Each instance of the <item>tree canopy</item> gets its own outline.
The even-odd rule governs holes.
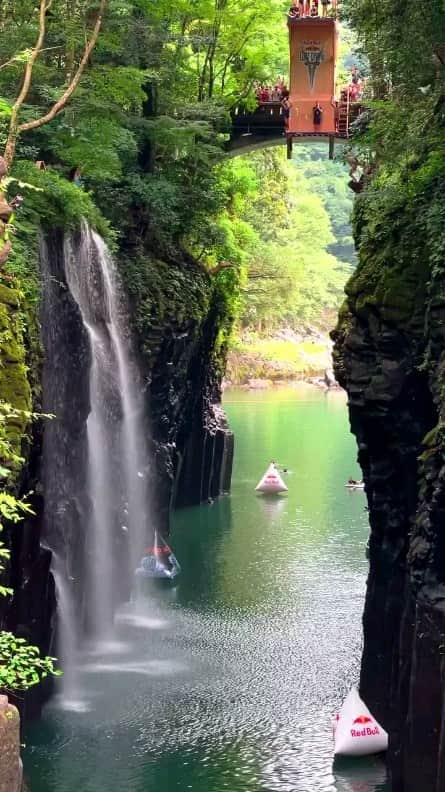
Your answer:
[[[342,165],[335,163],[327,167],[313,148],[297,148],[297,168],[287,167],[281,155],[267,153],[226,162],[223,149],[230,127],[229,110],[241,100],[254,101],[254,81],[273,82],[280,74],[286,76],[288,59],[287,4],[277,0],[197,0],[173,4],[157,0],[26,0],[18,7],[8,0],[1,0],[0,7],[0,134],[4,145],[16,147],[13,175],[41,192],[33,193],[24,186],[25,201],[19,215],[21,228],[11,263],[13,272],[25,272],[26,248],[37,222],[70,224],[75,216],[86,215],[104,229],[94,205],[103,213],[123,249],[146,243],[166,252],[178,245],[190,251],[210,272],[217,273],[225,262],[234,264],[244,279],[242,298],[244,323],[249,314],[266,323],[313,317],[317,311],[335,309],[346,274],[345,263],[353,262],[348,226],[349,202]],[[88,197],[81,199],[66,181],[69,170],[79,167]],[[36,160],[47,163],[44,173],[33,167]]]

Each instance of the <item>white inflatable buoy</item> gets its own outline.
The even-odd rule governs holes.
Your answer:
[[[357,691],[354,687],[348,695],[334,723],[334,754],[346,756],[362,756],[379,753],[388,750],[388,734],[373,717],[367,707],[361,699]]]
[[[265,474],[257,486],[255,491],[267,494],[276,494],[288,491],[288,488],[282,479],[277,470],[274,463],[271,463]]]

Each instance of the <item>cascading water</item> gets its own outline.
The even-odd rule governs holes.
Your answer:
[[[87,489],[91,504],[88,535],[91,541],[89,574],[92,596],[91,611],[94,634],[104,635],[109,631],[116,602],[116,572],[127,577],[143,548],[143,538],[147,530],[147,456],[145,444],[146,430],[142,396],[138,373],[129,356],[129,329],[125,319],[125,307],[112,260],[102,239],[84,224],[79,241],[69,236],[65,241],[65,272],[68,286],[79,308],[89,339],[91,352],[90,389],[91,410],[87,423],[88,468]],[[127,533],[129,542],[122,541],[119,532]]]
[[[59,628],[59,639],[66,643],[67,634],[80,634],[85,625],[91,637],[105,639],[111,635],[115,607],[130,593],[134,569],[148,539],[153,535],[149,510],[147,431],[143,384],[132,354],[127,306],[112,259],[102,238],[83,223],[81,231],[65,238],[57,263],[47,247],[42,250],[44,293],[42,320],[47,362],[44,383],[44,409],[57,415],[45,431],[44,449],[45,531],[48,545],[61,556],[71,558],[65,569],[69,589],[75,594],[76,609],[70,606],[61,579],[61,563],[55,565],[60,608],[67,628]],[[79,324],[75,333],[84,351],[79,352],[66,324]],[[65,279],[68,292],[64,297],[57,278]],[[66,406],[66,397],[75,417],[74,425]],[[84,573],[85,580],[75,579],[78,570]],[[66,622],[75,618],[79,624],[70,626]],[[71,314],[67,323],[67,304]],[[66,645],[61,654],[71,649]],[[76,394],[81,406],[76,405]]]
[[[63,668],[63,690],[64,708],[79,711],[85,710],[85,704],[82,700],[78,668],[79,638],[78,625],[75,616],[75,606],[69,581],[64,570],[62,559],[53,550],[51,569],[55,582],[56,596],[58,604],[58,644],[60,649],[59,656],[60,663]]]

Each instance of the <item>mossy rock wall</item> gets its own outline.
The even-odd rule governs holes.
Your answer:
[[[31,389],[28,376],[27,356],[24,339],[24,330],[26,322],[26,317],[19,292],[11,286],[0,283],[0,400],[9,404],[14,408],[29,414],[32,408],[32,400]],[[22,452],[23,442],[28,423],[28,419],[25,414],[19,414],[8,422],[7,431],[7,438],[11,444],[12,450],[16,455],[20,456]]]
[[[370,566],[364,616],[364,646],[361,673],[361,692],[372,712],[390,733],[389,762],[393,792],[444,791],[445,720],[443,716],[443,648],[445,644],[445,543],[443,529],[445,518],[445,300],[445,214],[443,210],[444,180],[436,178],[417,192],[405,173],[396,186],[378,180],[355,202],[354,233],[359,255],[359,267],[346,287],[346,298],[335,333],[334,359],[337,378],[348,392],[351,428],[357,439],[359,460],[365,480],[370,522]]]
[[[223,411],[217,408],[221,398],[221,380],[224,372],[228,338],[232,324],[234,307],[232,301],[235,273],[225,272],[212,279],[191,257],[179,252],[161,259],[148,251],[142,251],[123,260],[120,267],[131,298],[133,325],[140,343],[141,360],[146,377],[158,481],[155,488],[158,494],[158,507],[163,515],[164,527],[168,521],[168,510],[174,505],[192,505],[217,495],[229,487],[233,452],[233,438],[227,426]],[[208,464],[209,448],[218,448],[212,455],[213,465]]]
[[[27,312],[20,293],[7,283],[0,286],[0,397],[29,412],[32,408],[57,415],[57,419],[34,424],[30,442],[24,445],[27,429],[25,418],[8,428],[16,453],[23,451],[25,462],[18,484],[36,514],[11,530],[11,565],[8,583],[14,588],[14,597],[1,615],[10,630],[40,647],[44,654],[54,652],[56,599],[50,552],[40,542],[42,537],[64,559],[77,582],[75,596],[81,608],[89,607],[84,600],[84,545],[80,523],[82,512],[83,474],[86,468],[84,439],[89,408],[89,344],[64,282],[64,231],[58,227],[46,233],[46,261],[51,263],[50,277],[45,276],[41,299],[42,343],[53,352],[42,359],[36,336],[38,295]],[[196,504],[229,490],[233,455],[233,439],[219,404],[228,336],[233,316],[232,281],[236,274],[226,271],[212,279],[191,257],[178,252],[165,257],[146,251],[116,254],[117,265],[128,290],[132,322],[138,342],[139,361],[144,375],[151,420],[150,438],[153,455],[153,486],[155,515],[163,532],[168,533],[171,508],[176,505]],[[54,448],[55,457],[60,460],[60,476],[48,486],[42,461],[42,449]],[[43,699],[38,689],[26,697],[26,717],[37,715]],[[70,480],[64,467],[67,459],[76,460]]]

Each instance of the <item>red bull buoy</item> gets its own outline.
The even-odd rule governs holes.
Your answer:
[[[378,753],[388,750],[388,734],[376,720],[360,697],[357,690],[353,688],[348,695],[340,711],[336,717],[333,725],[334,737],[334,754],[346,756],[364,756]]]
[[[288,488],[284,482],[276,468],[275,464],[271,463],[266,472],[260,481],[256,488],[256,491],[265,494],[277,494],[287,492]]]
[[[163,538],[155,531],[153,544],[146,548],[134,573],[136,578],[141,580],[144,579],[174,581],[180,573],[180,566],[174,554]]]

